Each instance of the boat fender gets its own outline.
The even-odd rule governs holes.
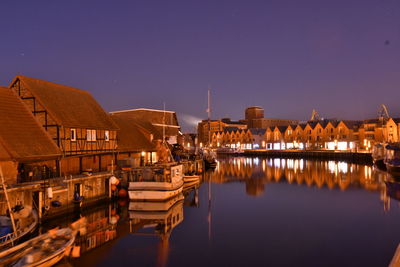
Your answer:
[[[48,187],[47,190],[47,195],[49,199],[52,199],[53,197],[53,192],[52,187]]]
[[[119,179],[114,176],[111,176],[110,179],[110,183],[113,185],[118,185],[120,181],[119,180]]]
[[[72,250],[72,257],[76,258],[80,257],[80,246],[74,246]]]
[[[65,251],[64,254],[64,255],[68,257],[69,256],[70,256],[72,250],[72,246],[68,246]]]

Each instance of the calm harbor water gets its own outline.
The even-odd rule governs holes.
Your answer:
[[[372,166],[329,161],[247,158],[228,158],[219,160],[218,168],[213,172],[204,174],[201,185],[186,192],[184,199],[177,199],[165,212],[128,211],[129,202],[122,201],[82,212],[89,220],[88,234],[78,239],[81,249],[81,258],[65,260],[61,263],[75,266],[388,266],[400,241],[400,208],[397,200],[400,196],[395,184],[385,184],[386,173],[375,170]],[[45,226],[49,228],[73,220],[72,216]]]

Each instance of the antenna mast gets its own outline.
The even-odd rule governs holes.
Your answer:
[[[163,102],[163,145],[165,142],[165,112],[166,106],[165,102]]]

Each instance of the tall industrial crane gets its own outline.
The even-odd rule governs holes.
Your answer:
[[[318,113],[314,108],[312,112],[311,119],[309,120],[314,121],[319,121],[320,119],[320,117]]]
[[[379,118],[388,119],[390,118],[387,107],[383,104],[382,103],[378,111],[378,116]]]

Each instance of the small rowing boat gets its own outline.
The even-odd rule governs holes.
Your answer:
[[[65,250],[73,245],[77,231],[70,228],[61,228],[63,229],[51,230],[47,233],[34,238],[21,244],[4,251],[0,253],[0,266],[13,266],[17,267],[21,266],[32,267],[43,267],[52,266],[61,260],[64,256]]]

